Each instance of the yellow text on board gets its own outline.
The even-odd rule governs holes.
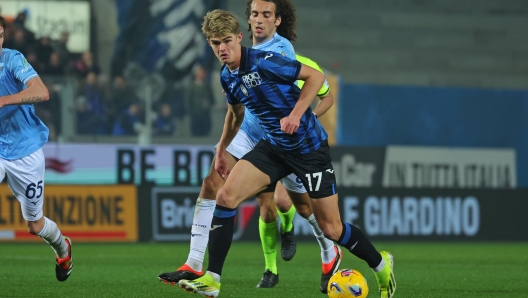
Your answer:
[[[44,215],[57,223],[63,234],[68,236],[78,241],[137,241],[138,237],[137,190],[134,185],[46,185],[44,191],[44,200],[43,211]],[[41,239],[28,233],[20,208],[18,201],[6,184],[1,184],[0,189],[0,230],[9,235],[13,235],[12,239],[7,240],[23,241],[38,240]]]

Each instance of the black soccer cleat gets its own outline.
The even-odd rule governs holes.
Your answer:
[[[278,284],[279,280],[278,274],[275,274],[271,272],[271,271],[267,269],[264,273],[261,280],[257,286],[257,288],[272,288]]]
[[[198,278],[202,276],[204,274],[197,274],[191,270],[187,265],[183,265],[175,271],[172,272],[162,273],[158,275],[158,279],[166,284],[169,283],[173,285],[177,284],[180,280],[193,280]]]
[[[68,256],[65,256],[67,257],[61,259],[56,256],[56,268],[55,268],[57,280],[61,282],[67,280],[71,273],[73,268],[72,251],[72,243],[69,237],[63,236],[64,237],[64,241],[68,244]]]
[[[294,226],[292,226],[292,229],[288,232],[282,233],[282,230],[281,233],[281,257],[286,261],[290,261],[294,256],[296,252],[296,242],[294,238]]]

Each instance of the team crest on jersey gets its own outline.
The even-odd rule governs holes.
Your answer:
[[[242,85],[241,86],[240,85],[241,89],[245,96],[249,96],[248,93],[247,89]]]
[[[285,57],[287,57],[287,53],[284,51],[282,51],[281,54]]]
[[[262,80],[258,72],[253,72],[246,75],[242,76],[242,79],[244,84],[246,88],[250,89],[254,87],[256,87],[262,84]]]

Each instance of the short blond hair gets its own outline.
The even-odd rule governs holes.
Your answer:
[[[202,31],[207,40],[213,37],[222,37],[226,36],[230,34],[236,34],[240,33],[240,26],[238,21],[234,15],[224,10],[217,9],[207,13],[204,17],[204,20],[202,24]]]

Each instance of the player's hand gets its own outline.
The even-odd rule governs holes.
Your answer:
[[[292,134],[297,131],[298,128],[300,124],[300,119],[295,117],[289,116],[288,117],[282,118],[280,121],[281,127],[281,131],[282,131],[288,134]]]
[[[215,157],[215,169],[222,178],[222,179],[226,180],[229,175],[231,170],[227,168],[227,162],[225,157],[224,154],[218,153],[218,151]]]

